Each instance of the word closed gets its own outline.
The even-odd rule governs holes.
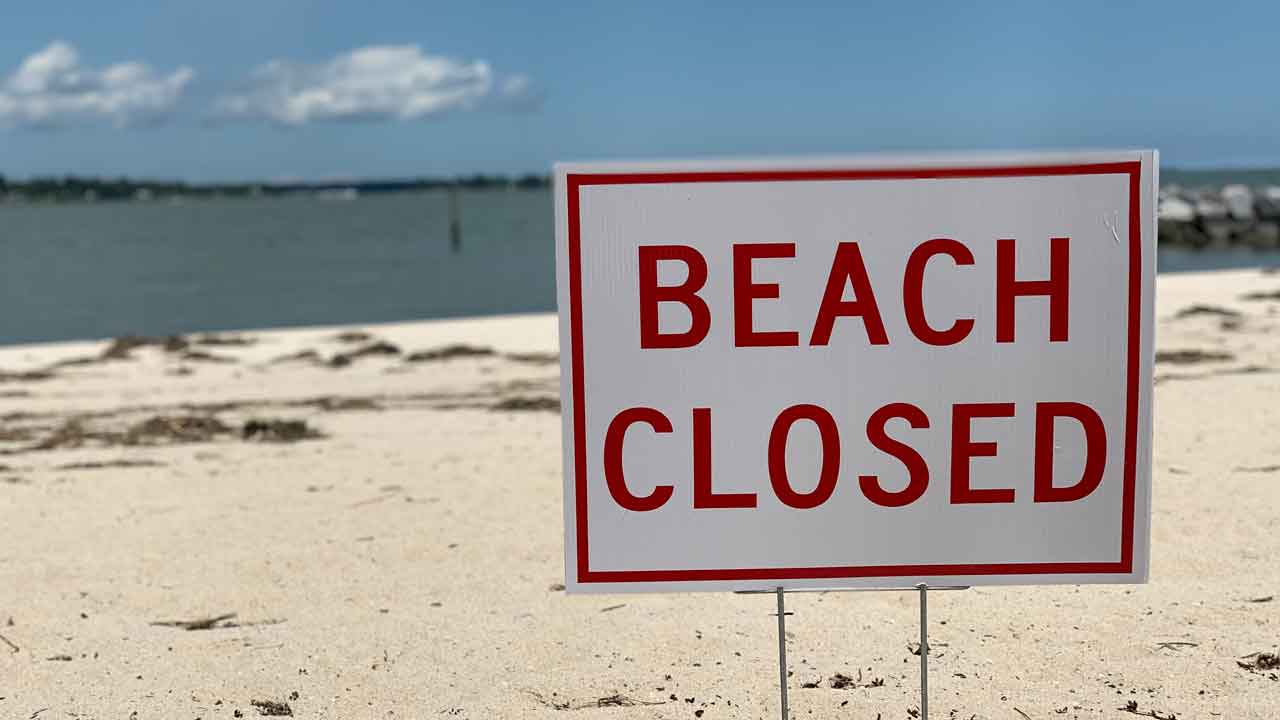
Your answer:
[[[789,167],[735,163],[660,165],[565,164],[557,167],[557,265],[561,327],[565,458],[566,584],[570,591],[687,590],[1018,583],[1146,581],[1148,547],[1154,152],[964,159],[843,160]]]

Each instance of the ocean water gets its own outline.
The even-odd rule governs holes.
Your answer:
[[[112,337],[128,333],[151,335],[250,328],[359,323],[551,310],[555,309],[554,236],[551,195],[548,190],[492,190],[461,193],[460,202],[463,242],[460,252],[450,252],[446,192],[362,196],[348,201],[303,197],[61,205],[0,205],[0,344]],[[1162,272],[1280,265],[1280,254],[1239,249],[1201,252],[1166,248],[1157,258]]]
[[[550,191],[497,190],[462,193],[459,200],[463,242],[460,253],[450,251],[447,192],[371,195],[348,201],[303,197],[110,203],[45,206],[0,205],[0,344],[109,337],[130,333],[154,335],[195,331],[371,322],[548,310],[555,309],[554,232]]]
[[[1160,172],[1161,186],[1178,185],[1184,188],[1212,187],[1217,188],[1230,184],[1241,184],[1252,187],[1280,186],[1280,168],[1234,169],[1212,170],[1185,170],[1162,168]]]

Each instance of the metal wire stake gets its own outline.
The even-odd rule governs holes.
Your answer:
[[[919,591],[920,603],[920,656],[921,720],[928,720],[928,664],[927,660],[929,652],[927,632],[927,585],[922,583],[916,586]]]
[[[788,720],[788,699],[787,688],[788,682],[786,659],[785,610],[783,587],[779,586],[776,590],[779,646],[780,707],[781,720]]]

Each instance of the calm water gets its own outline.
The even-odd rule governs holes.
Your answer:
[[[550,191],[465,192],[460,199],[464,243],[461,253],[449,252],[447,194],[441,192],[371,196],[349,201],[294,198],[81,205],[45,206],[0,206],[0,344],[113,336],[126,333],[161,334],[206,330],[369,322],[555,309],[554,234]]]
[[[1160,172],[1160,179],[1162,186],[1174,184],[1187,188],[1206,187],[1220,187],[1230,184],[1242,184],[1253,187],[1280,186],[1280,168],[1237,169],[1215,170],[1182,170],[1162,168]]]
[[[551,310],[555,308],[553,217],[549,190],[467,192],[460,198],[464,240],[462,252],[449,252],[447,195],[441,192],[360,197],[352,201],[293,198],[52,206],[0,205],[0,344],[109,337],[127,333],[157,334],[264,327],[371,322]],[[1212,253],[1168,250],[1159,255],[1162,272],[1280,264],[1280,254],[1237,250]]]

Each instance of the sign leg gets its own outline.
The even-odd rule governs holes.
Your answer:
[[[780,706],[781,720],[788,720],[788,692],[787,688],[788,682],[786,656],[785,612],[784,593],[783,587],[779,586],[776,590],[779,646],[779,671],[780,693]]]
[[[928,659],[929,649],[927,631],[927,584],[920,584],[916,586],[919,591],[920,607],[920,686],[921,720],[928,720]]]

